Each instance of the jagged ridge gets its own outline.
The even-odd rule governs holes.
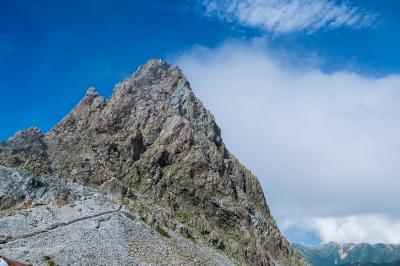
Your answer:
[[[250,265],[273,265],[275,260],[285,265],[298,265],[303,263],[299,255],[281,235],[269,211],[261,188],[256,178],[228,152],[221,138],[220,130],[213,117],[194,95],[187,80],[179,68],[171,66],[161,60],[151,60],[131,76],[116,86],[111,97],[107,101],[91,87],[79,104],[45,136],[37,137],[37,132],[25,131],[19,137],[0,146],[0,163],[12,166],[22,166],[37,173],[53,172],[66,179],[75,178],[83,183],[98,186],[105,192],[140,214],[150,224],[162,224],[189,238],[207,242],[229,255],[238,263]],[[19,143],[29,146],[25,151],[35,147],[35,156],[28,156],[23,152],[15,152]],[[31,145],[23,141],[29,137]]]

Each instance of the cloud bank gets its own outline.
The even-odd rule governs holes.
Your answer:
[[[220,19],[232,22],[236,22],[246,26],[260,28],[268,32],[283,33],[287,33],[300,31],[309,32],[314,32],[323,29],[333,29],[345,26],[345,27],[358,28],[371,26],[376,16],[351,5],[347,2],[338,3],[332,0],[234,0],[202,0],[201,3],[205,8],[206,14],[216,16]]]
[[[339,243],[400,243],[400,223],[399,221],[387,216],[378,214],[369,214],[356,216],[313,218],[307,219],[303,221],[294,223],[291,220],[282,225],[282,230],[290,230],[296,227],[296,231],[305,232],[310,235],[317,235],[323,243],[327,243],[331,241]],[[304,239],[307,235],[301,237]]]
[[[257,42],[250,43],[230,42],[214,50],[198,47],[176,58],[175,62],[183,68],[195,92],[215,115],[228,148],[248,167],[258,176],[273,214],[281,225],[299,223],[305,219],[313,220],[312,225],[323,241],[339,240],[357,242],[371,242],[399,241],[399,239],[386,237],[398,231],[400,218],[399,195],[400,151],[400,76],[394,75],[381,78],[372,78],[345,71],[326,74],[315,68],[302,68],[300,62],[282,63],[277,58],[283,57],[275,51],[269,51]],[[364,235],[375,220],[377,225],[375,234]],[[378,231],[389,227],[396,231]]]

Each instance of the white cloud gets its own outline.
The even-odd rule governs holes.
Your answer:
[[[331,217],[356,216],[372,213],[383,213],[400,220],[400,196],[398,192],[400,167],[400,75],[394,75],[381,78],[372,78],[345,71],[326,74],[315,68],[302,68],[298,61],[290,64],[280,62],[276,51],[268,51],[255,42],[251,44],[230,42],[214,50],[198,47],[176,59],[176,64],[181,65],[195,92],[215,116],[222,129],[222,134],[227,147],[250,169],[258,176],[273,214],[281,225],[288,221],[300,221],[309,217]],[[355,223],[358,227],[364,223]]]
[[[244,25],[263,29],[270,32],[283,33],[294,32],[298,31],[313,32],[323,29],[332,29],[344,26],[354,28],[370,26],[375,21],[375,15],[369,12],[364,11],[359,8],[355,7],[344,1],[339,4],[336,1],[330,0],[236,0],[202,0],[200,1],[205,8],[208,15],[215,15],[220,19],[232,22],[237,22]]]
[[[379,243],[400,243],[400,221],[396,220],[384,215],[374,214],[367,215],[350,216],[340,217],[311,218],[302,221],[288,222],[282,225],[283,231],[289,230],[294,227],[306,232],[312,232],[317,235],[325,243],[332,241],[339,243],[370,243],[374,244]]]

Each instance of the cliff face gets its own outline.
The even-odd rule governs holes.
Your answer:
[[[0,164],[27,169],[38,174],[51,173],[68,180],[72,180],[97,187],[139,215],[149,224],[155,226],[165,226],[194,241],[208,243],[241,264],[254,265],[273,265],[275,260],[284,265],[298,265],[303,263],[298,254],[281,235],[269,211],[260,185],[256,178],[228,152],[221,138],[220,131],[211,113],[207,111],[193,93],[188,82],[179,69],[159,60],[152,60],[139,68],[137,72],[116,86],[111,97],[107,101],[93,89],[89,89],[79,104],[46,135],[41,135],[35,128],[20,132],[12,139],[0,145]]]

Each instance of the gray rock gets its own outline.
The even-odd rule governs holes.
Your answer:
[[[19,206],[3,211],[0,216],[0,253],[5,256],[28,264],[39,265],[47,265],[46,260],[50,260],[59,265],[209,265],[232,265],[229,259],[209,248],[195,243],[168,230],[169,238],[164,237],[150,226],[137,219],[137,215],[123,208],[95,190],[87,188],[76,183],[68,183],[61,180],[54,180],[49,177],[38,177],[8,168],[0,167],[0,198],[10,194],[25,195]],[[63,194],[65,190],[69,192],[62,202],[58,202],[58,195]],[[23,206],[31,200],[38,205]],[[26,185],[43,181],[40,186]]]
[[[255,265],[273,265],[275,260],[284,265],[303,265],[301,257],[282,236],[269,210],[259,182],[226,148],[222,140],[220,130],[211,114],[194,95],[187,80],[179,69],[160,60],[151,60],[130,77],[116,85],[110,98],[106,100],[91,88],[73,110],[47,134],[20,142],[10,141],[0,145],[0,164],[22,168],[38,174],[51,174],[65,180],[76,180],[80,183],[97,188],[154,226],[168,227],[185,237],[212,247],[229,256],[238,264]],[[6,200],[4,205],[10,205],[11,200]]]

